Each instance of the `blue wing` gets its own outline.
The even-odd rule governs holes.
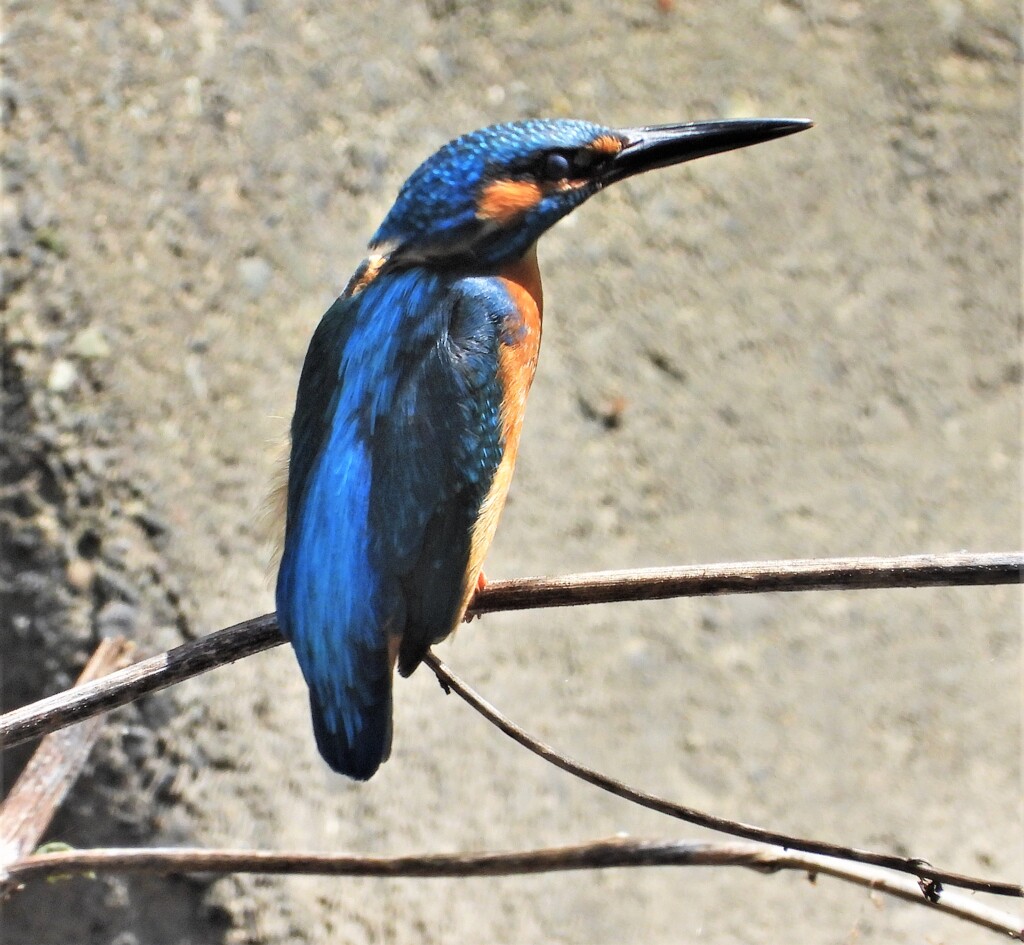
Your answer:
[[[448,635],[458,618],[473,523],[502,455],[497,348],[504,321],[512,312],[511,300],[494,279],[451,280],[416,269],[382,275],[353,297],[339,299],[324,317],[311,342],[301,377],[293,422],[286,537],[277,586],[278,617],[284,634],[291,640],[307,682],[318,745],[330,766],[353,777],[368,778],[388,755],[391,732],[391,676],[395,641],[401,640],[401,671],[411,673],[431,643]]]

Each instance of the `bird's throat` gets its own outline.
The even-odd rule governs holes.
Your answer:
[[[543,293],[537,255],[536,242],[519,259],[501,268],[499,276],[505,283],[509,292],[520,311],[529,319],[535,310],[538,329],[543,313]]]

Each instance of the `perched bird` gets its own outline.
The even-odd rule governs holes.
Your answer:
[[[642,172],[788,135],[811,126],[796,118],[711,121],[616,130],[577,120],[528,120],[474,131],[444,146],[411,174],[369,246],[369,253],[313,334],[302,371],[291,429],[285,540],[275,593],[280,628],[292,644],[309,689],[315,742],[334,771],[362,780],[370,778],[390,753],[392,733],[392,680],[395,663],[403,677],[414,671],[431,645],[445,639],[462,620],[482,579],[482,565],[506,500],[541,338],[542,294],[535,243],[548,228],[605,186]]]

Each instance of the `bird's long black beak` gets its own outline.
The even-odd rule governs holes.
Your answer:
[[[750,119],[714,120],[619,130],[629,143],[608,164],[602,179],[605,184],[620,180],[650,170],[684,162],[709,155],[745,147],[802,131],[812,127],[813,122],[805,119],[775,118],[771,119]]]

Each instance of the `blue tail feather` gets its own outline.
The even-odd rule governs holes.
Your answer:
[[[334,771],[357,780],[368,780],[390,755],[392,738],[392,675],[388,672],[374,687],[372,703],[364,705],[347,706],[345,724],[331,725],[330,719],[333,713],[326,711],[319,701],[314,690],[310,689],[310,704],[313,728],[318,750],[326,762]],[[347,727],[353,728],[353,735],[349,736]]]

